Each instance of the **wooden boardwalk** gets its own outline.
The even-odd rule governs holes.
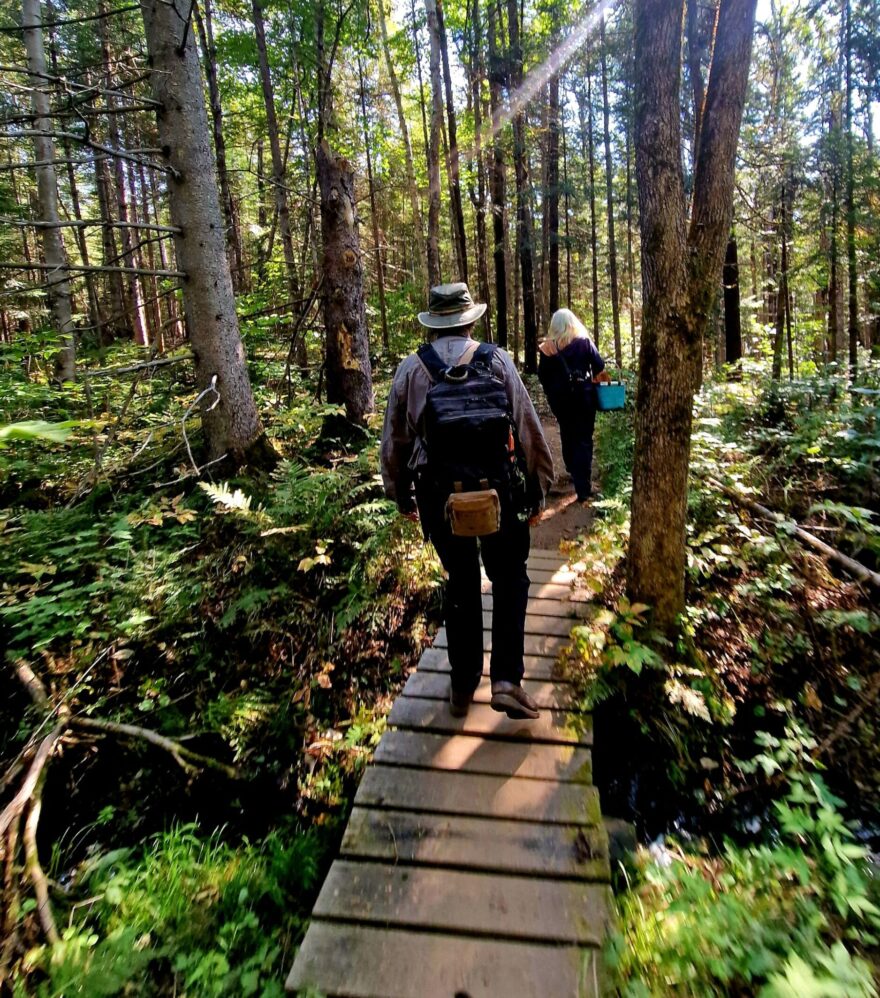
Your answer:
[[[572,575],[557,552],[533,550],[528,561],[531,584],[526,630],[525,686],[543,708],[540,720],[517,722],[491,710],[487,655],[483,679],[467,718],[454,719],[449,712],[445,629],[441,629],[391,710],[388,727],[362,780],[337,859],[329,871],[287,983],[288,990],[358,998],[588,998],[601,994],[599,952],[610,911],[608,845],[591,776],[591,719],[574,708],[569,684],[555,677],[555,657],[566,641],[579,605],[569,600]],[[489,649],[492,599],[488,584],[484,586],[484,646]]]

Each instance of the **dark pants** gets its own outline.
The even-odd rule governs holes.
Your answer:
[[[507,681],[520,685],[523,676],[524,630],[530,579],[526,567],[530,543],[529,526],[509,510],[503,508],[501,529],[497,533],[477,539],[453,536],[443,514],[444,496],[441,502],[433,495],[417,489],[420,518],[426,535],[434,545],[448,577],[444,593],[444,606],[452,687],[456,692],[471,693],[480,682],[483,664],[483,622],[481,592],[480,555],[493,588],[492,639],[490,674],[492,682]]]
[[[591,484],[593,449],[593,436],[595,420],[595,409],[582,409],[573,415],[564,417],[559,420],[563,459],[567,470],[571,476],[578,498],[585,499],[590,496],[592,489]]]

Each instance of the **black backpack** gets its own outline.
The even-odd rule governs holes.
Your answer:
[[[492,373],[491,364],[496,345],[481,343],[468,363],[448,367],[431,344],[423,344],[417,353],[433,384],[427,395],[424,416],[424,442],[428,459],[428,471],[436,488],[444,495],[456,492],[495,488],[503,501],[512,499],[521,482],[514,426],[509,399],[503,382]]]

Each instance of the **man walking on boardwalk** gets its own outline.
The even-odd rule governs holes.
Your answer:
[[[529,584],[526,567],[530,544],[529,525],[537,520],[553,475],[552,458],[536,411],[509,355],[502,349],[472,340],[471,333],[487,306],[474,303],[464,282],[432,287],[428,311],[418,314],[419,322],[437,335],[433,342],[406,358],[398,367],[390,391],[382,438],[381,461],[385,490],[404,516],[420,520],[426,537],[431,540],[448,575],[444,601],[451,675],[450,710],[455,717],[466,715],[483,672],[483,642],[480,555],[493,588],[491,671],[492,707],[514,718],[538,718],[536,702],[522,689],[525,621]]]

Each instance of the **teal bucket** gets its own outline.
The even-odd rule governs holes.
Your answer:
[[[610,411],[623,409],[625,405],[626,387],[623,382],[605,382],[597,385],[597,406],[599,411]]]

